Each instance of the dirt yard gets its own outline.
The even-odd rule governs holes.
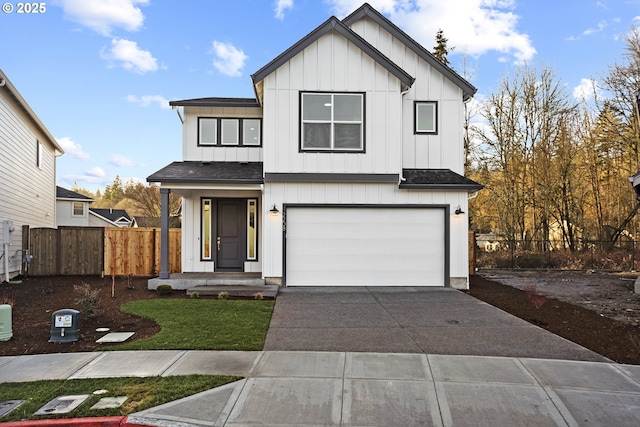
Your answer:
[[[471,278],[471,288],[467,293],[473,296],[621,363],[640,364],[640,296],[633,293],[634,276],[601,273],[486,270]],[[0,356],[29,354],[88,351],[100,350],[108,345],[94,342],[105,333],[96,332],[96,328],[108,328],[114,332],[135,332],[133,340],[150,337],[161,329],[154,321],[121,313],[119,307],[127,301],[155,298],[187,298],[183,291],[175,291],[172,295],[160,297],[153,291],[147,290],[147,278],[116,278],[115,297],[111,298],[111,278],[60,276],[22,278],[22,284],[0,284],[0,303],[4,299],[13,301],[13,338],[0,344]],[[80,315],[80,339],[73,343],[49,343],[52,313],[61,309],[81,309],[78,292],[74,290],[74,285],[88,284],[90,288],[98,290],[98,313],[94,318]]]

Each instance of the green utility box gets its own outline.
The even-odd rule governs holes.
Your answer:
[[[66,342],[74,342],[78,340],[79,336],[79,311],[72,309],[62,309],[53,313],[51,327],[51,336],[49,342],[59,343]]]

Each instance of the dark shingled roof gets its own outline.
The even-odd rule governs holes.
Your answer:
[[[212,162],[187,161],[183,162],[173,162],[146,178],[148,182],[176,183],[217,183],[240,184],[261,184],[264,182],[263,175],[263,162]]]
[[[56,198],[63,199],[74,199],[88,201],[93,201],[94,199],[85,195],[69,190],[59,186],[56,186]]]
[[[470,179],[456,173],[448,169],[403,169],[403,176],[405,180],[401,182],[399,187],[403,189],[437,189],[448,190],[455,189],[473,191],[481,190],[483,186]]]
[[[192,106],[215,107],[260,107],[260,106],[255,98],[230,98],[208,97],[206,98],[200,98],[181,100],[169,101],[170,106]]]
[[[114,222],[121,218],[124,218],[130,221],[131,219],[126,210],[122,209],[100,208],[90,208],[90,211],[103,217],[113,222]]]

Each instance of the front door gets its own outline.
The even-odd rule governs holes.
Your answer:
[[[214,243],[216,250],[216,254],[215,269],[223,271],[243,271],[246,254],[246,207],[247,201],[243,199],[217,199],[216,218],[216,240]]]

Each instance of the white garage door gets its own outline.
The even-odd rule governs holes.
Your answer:
[[[286,218],[286,286],[445,286],[445,245],[444,208],[336,207],[288,207]]]

